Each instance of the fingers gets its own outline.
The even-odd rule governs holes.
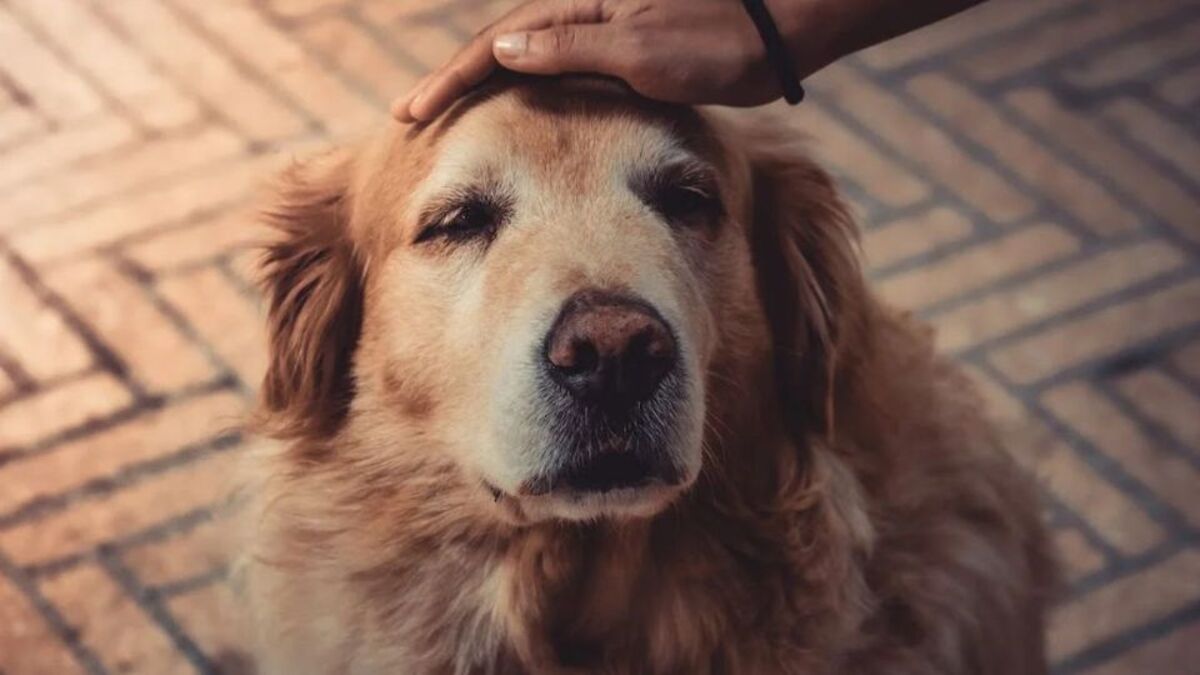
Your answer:
[[[497,36],[493,43],[493,55],[500,65],[511,70],[533,74],[555,74],[571,72],[589,72],[618,76],[622,60],[619,56],[621,49],[612,24],[574,24],[553,27],[538,31],[509,33]]]
[[[468,90],[483,81],[497,66],[492,43],[497,35],[512,31],[539,30],[552,25],[579,22],[595,22],[604,20],[602,0],[531,0],[518,7],[483,31],[454,56],[449,63],[429,74],[406,95],[397,99],[392,105],[392,114],[396,119],[406,122],[432,119]]]

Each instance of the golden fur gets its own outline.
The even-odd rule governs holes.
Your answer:
[[[567,80],[499,85],[424,129],[391,129],[352,152],[317,158],[290,171],[267,218],[283,237],[266,254],[263,277],[270,304],[271,363],[262,393],[261,428],[283,442],[252,460],[242,579],[257,639],[259,667],[266,674],[345,673],[784,673],[1033,675],[1043,673],[1042,612],[1051,575],[1034,488],[999,447],[970,385],[951,363],[935,355],[924,327],[880,304],[866,286],[856,260],[854,227],[828,176],[808,158],[793,132],[764,115],[687,110],[653,105],[603,85]],[[505,361],[498,341],[532,321],[531,296],[553,300],[577,287],[629,283],[650,269],[656,284],[684,300],[676,318],[703,368],[703,461],[691,487],[645,517],[553,517],[513,497],[492,498],[477,476],[510,469],[503,456],[477,456],[472,427],[489,426],[480,395]],[[553,232],[562,213],[502,234],[488,254],[412,249],[413,206],[457,133],[486,155],[493,141],[523,159],[524,179],[554,201],[561,194],[591,194],[609,157],[656,143],[647,130],[673,137],[718,168],[727,217],[718,230],[674,236],[631,223],[613,240],[618,201],[572,201],[573,213],[587,215],[572,234]]]

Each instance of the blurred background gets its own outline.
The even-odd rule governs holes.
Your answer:
[[[264,366],[250,242],[260,235],[247,208],[264,178],[288,161],[386,121],[386,103],[511,4],[476,0],[0,0],[0,671],[1,675],[213,672],[240,643],[227,618],[237,608],[223,581],[224,563],[212,544],[226,525],[215,508],[232,462],[250,440],[235,430]],[[1041,478],[1069,586],[1051,621],[1050,654],[1059,675],[1169,675],[1200,672],[1200,47],[1200,1],[1189,0],[994,0],[958,18],[844,61],[809,81],[810,100],[791,112],[860,214],[870,272],[883,296],[926,317],[937,328],[939,348],[968,364],[1000,419],[1035,430],[1049,441],[1018,458]]]

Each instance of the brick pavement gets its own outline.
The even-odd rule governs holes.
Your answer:
[[[244,207],[262,178],[285,161],[379,121],[387,102],[509,3],[472,0],[5,0],[0,3],[0,476],[0,674],[213,672],[237,643],[222,615],[233,606],[214,545],[224,527],[214,510],[223,476],[245,442],[236,423],[262,368],[257,299],[248,280],[253,232]],[[1049,649],[1059,675],[1168,675],[1200,672],[1200,6],[1197,0],[996,0],[960,18],[845,61],[812,80],[810,101],[793,113],[862,215],[870,270],[886,298],[917,310],[937,327],[940,347],[967,363],[1002,419],[1047,439],[1019,459],[1041,478],[1071,587],[1053,616]]]

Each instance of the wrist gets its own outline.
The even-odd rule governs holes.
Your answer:
[[[844,55],[840,50],[848,42],[847,29],[848,23],[845,5],[854,5],[853,0],[843,2],[829,2],[825,0],[764,0],[792,57],[798,76],[803,79]]]

